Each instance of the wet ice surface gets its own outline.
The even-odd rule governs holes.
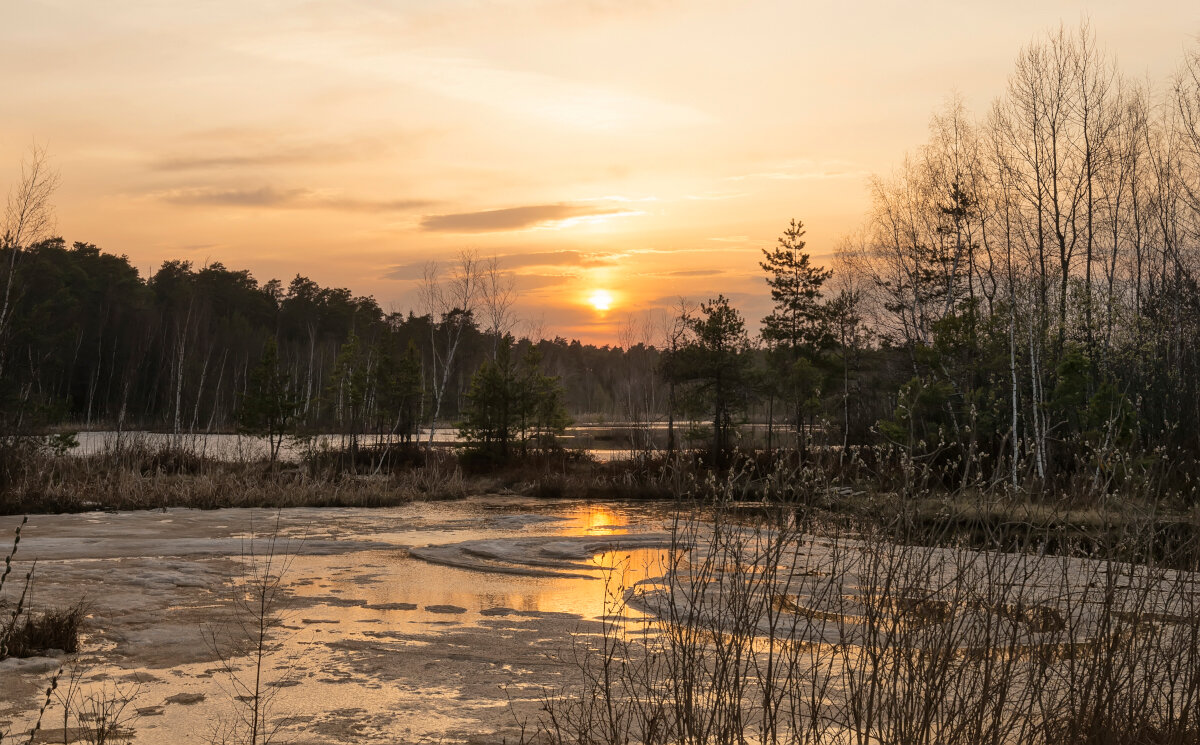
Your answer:
[[[427,503],[387,509],[290,509],[279,514],[277,550],[288,559],[281,645],[266,661],[274,716],[291,742],[339,742],[494,741],[514,730],[514,712],[532,713],[543,691],[570,671],[562,659],[577,634],[593,633],[605,609],[605,579],[630,585],[649,574],[667,540],[656,509],[490,497],[451,503]],[[85,597],[91,608],[81,654],[57,659],[0,662],[0,731],[36,706],[47,676],[65,662],[64,683],[75,669],[86,693],[134,692],[136,743],[205,742],[236,712],[230,684],[206,638],[239,620],[233,608],[231,581],[241,576],[249,550],[266,551],[252,535],[275,532],[275,513],[245,509],[33,516],[25,528],[15,571],[23,573],[36,557],[34,606],[57,607]],[[61,710],[52,705],[42,727],[62,739]],[[251,658],[237,656],[232,663],[246,674]],[[616,576],[600,568],[619,564]]]
[[[866,632],[868,618],[884,619],[881,628],[918,631],[946,625],[963,643],[963,654],[991,653],[993,647],[971,647],[975,629],[1005,628],[1011,650],[1083,645],[1095,634],[1101,601],[1114,603],[1118,620],[1125,609],[1141,609],[1134,621],[1166,635],[1200,612],[1200,594],[1189,575],[1089,560],[904,546],[844,537],[793,536],[785,559],[761,560],[757,541],[773,536],[736,527],[717,545],[739,547],[734,553],[706,554],[708,522],[696,536],[696,548],[673,556],[674,584],[658,577],[669,541],[666,511],[654,506],[623,506],[483,497],[460,502],[423,504],[387,509],[291,509],[279,514],[245,510],[143,512],[32,517],[24,532],[14,576],[22,576],[36,557],[35,607],[57,607],[85,598],[92,607],[80,656],[0,662],[0,729],[21,729],[49,675],[66,663],[59,690],[76,674],[86,693],[135,692],[133,729],[138,743],[207,742],[237,711],[230,683],[206,637],[242,618],[232,608],[232,582],[243,574],[252,547],[261,566],[264,544],[250,536],[274,532],[287,563],[282,644],[266,658],[265,676],[272,699],[270,720],[291,743],[498,742],[516,735],[516,717],[535,714],[544,692],[576,679],[571,646],[596,632],[615,588],[626,589],[632,623],[653,630],[657,617],[671,623],[673,608],[692,606],[703,625],[724,629],[731,594],[746,586],[771,593],[764,604],[794,637],[816,646],[870,646],[881,641]],[[62,741],[61,710],[54,704],[43,725],[51,740]],[[250,675],[250,657],[234,656],[238,675]],[[883,579],[893,588],[890,596],[873,590]]]

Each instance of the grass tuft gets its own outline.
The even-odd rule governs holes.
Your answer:
[[[72,653],[78,652],[80,631],[87,614],[87,607],[82,601],[67,608],[49,610],[38,613],[23,613],[9,623],[8,627],[1,632],[6,640],[6,656],[19,658],[43,656],[53,651]]]

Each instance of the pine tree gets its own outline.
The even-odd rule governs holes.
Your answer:
[[[541,354],[531,345],[519,359],[514,359],[512,336],[506,336],[498,345],[495,358],[484,362],[473,376],[459,427],[460,436],[480,450],[503,459],[510,457],[514,443],[525,453],[531,444],[536,448],[544,448],[552,444],[554,436],[563,432],[571,422],[563,404],[562,391],[557,378],[545,375],[541,369]]]
[[[271,464],[275,464],[284,439],[295,431],[295,418],[302,402],[293,394],[290,378],[280,366],[277,342],[271,337],[267,342],[262,358],[257,366],[251,371],[247,393],[241,399],[238,414],[238,421],[240,432],[266,437],[269,445]]]
[[[348,439],[350,463],[357,465],[359,438],[366,422],[371,392],[373,357],[365,351],[357,335],[352,331],[347,341],[342,345],[334,366],[329,394],[334,402],[338,422]]]
[[[763,249],[764,259],[759,265],[768,275],[765,280],[771,289],[771,297],[775,305],[774,311],[762,320],[763,325],[762,336],[768,343],[793,350],[814,351],[827,348],[832,342],[826,311],[821,301],[821,287],[832,275],[832,271],[812,266],[809,254],[804,252],[807,243],[802,239],[805,234],[803,223],[793,219],[773,250]]]
[[[821,376],[818,365],[820,354],[834,345],[828,311],[822,300],[821,286],[832,276],[832,271],[811,265],[809,254],[805,252],[804,227],[802,222],[792,220],[773,250],[763,249],[764,260],[759,264],[767,274],[766,281],[770,288],[774,311],[762,320],[761,336],[767,344],[778,375],[780,394],[792,405],[800,452],[806,448],[805,416],[811,414],[819,404]]]
[[[686,341],[674,351],[666,352],[660,370],[668,381],[689,384],[712,413],[713,431],[712,452],[715,462],[723,462],[729,447],[729,434],[735,412],[744,408],[753,390],[749,341],[742,316],[722,294],[715,299],[701,304],[699,314],[686,314],[683,320],[687,333]]]
[[[410,340],[404,354],[399,356],[378,345],[374,355],[378,361],[374,369],[378,431],[387,433],[389,437],[397,436],[406,444],[411,443],[419,424],[420,405],[422,392],[421,359],[414,341]]]

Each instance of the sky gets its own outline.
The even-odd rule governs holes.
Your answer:
[[[807,227],[808,249],[820,264],[865,220],[871,176],[886,174],[926,138],[930,118],[955,93],[979,113],[1002,91],[1020,48],[1049,30],[1086,18],[1125,74],[1164,84],[1200,36],[1200,7],[1194,2],[969,2],[698,0],[188,0],[0,0],[0,189],[7,190],[32,142],[45,146],[62,178],[56,201],[58,233],[128,256],[144,275],[169,258],[250,269],[258,279],[305,277],[375,297],[385,310],[421,310],[416,289],[428,261],[450,262],[464,249],[495,258],[516,277],[518,314],[528,330],[598,343],[620,342],[630,319],[725,293],[754,326],[771,305],[758,261],[794,217]],[[612,298],[606,311],[591,302],[598,290]]]

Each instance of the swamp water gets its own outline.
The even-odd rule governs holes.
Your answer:
[[[47,742],[64,741],[58,695],[78,680],[80,701],[135,697],[122,714],[137,743],[215,742],[247,707],[236,699],[256,673],[251,645],[221,646],[231,631],[254,631],[254,616],[235,610],[232,585],[268,559],[262,535],[277,535],[273,562],[285,561],[281,625],[262,667],[268,728],[294,743],[514,742],[546,698],[562,688],[591,699],[576,663],[596,646],[607,620],[695,672],[688,678],[706,712],[755,712],[753,687],[714,685],[760,677],[762,655],[781,664],[778,706],[797,722],[816,723],[836,739],[861,724],[854,702],[871,692],[883,712],[870,730],[906,725],[912,701],[940,712],[929,726],[947,726],[993,699],[1010,702],[994,724],[999,742],[1022,742],[1052,712],[1077,710],[1076,691],[1090,689],[1108,669],[1126,671],[1108,682],[1117,709],[1140,712],[1153,726],[1192,727],[1173,720],[1178,703],[1200,696],[1200,669],[1192,663],[1200,644],[1200,591],[1191,573],[1086,558],[914,546],[849,534],[815,537],[784,523],[770,529],[712,519],[674,521],[663,505],[603,505],[494,496],[383,509],[217,510],[35,516],[25,529],[13,576],[21,577],[37,558],[33,602],[39,608],[66,606],[83,596],[91,607],[80,654],[69,659],[43,725]],[[59,658],[0,662],[0,729],[22,730]],[[654,702],[661,694],[655,677],[623,680],[624,691]]]
[[[669,539],[656,509],[526,501],[496,497],[449,503],[424,503],[386,509],[289,509],[280,513],[274,562],[287,561],[279,648],[267,656],[263,676],[271,699],[268,720],[291,742],[495,741],[515,730],[514,713],[534,713],[546,685],[554,686],[570,668],[563,660],[576,636],[594,634],[605,609],[605,580],[628,586],[647,575]],[[250,620],[233,610],[231,582],[242,576],[252,547],[262,567],[268,545],[260,536],[276,532],[276,515],[270,511],[226,510],[32,516],[23,532],[13,576],[22,578],[35,558],[34,608],[67,605],[83,597],[90,610],[79,654],[75,658],[11,660],[0,663],[0,729],[20,730],[61,660],[68,663],[42,725],[50,741],[62,741],[62,709],[57,700],[76,673],[84,697],[137,694],[123,713],[137,743],[210,742],[238,715],[234,689],[210,643]],[[253,675],[252,656],[230,659],[242,680]],[[19,521],[10,517],[5,533]]]

